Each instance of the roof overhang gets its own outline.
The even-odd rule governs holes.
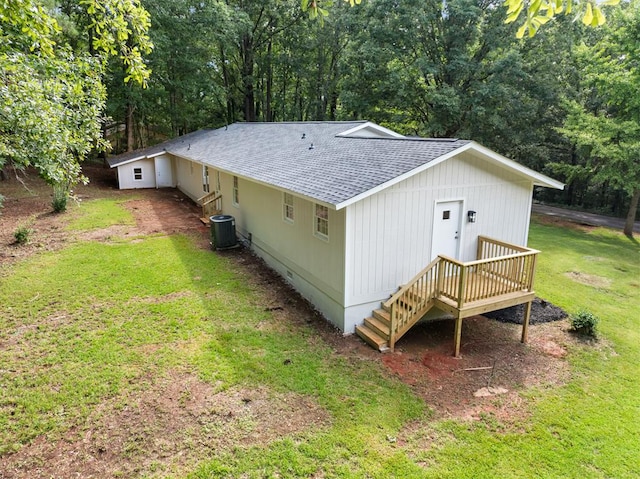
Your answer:
[[[540,186],[564,190],[564,184],[547,176],[537,172],[503,156],[473,141],[472,141],[452,151],[418,167],[364,192],[336,205],[336,210],[339,210],[373,195],[402,181],[413,176],[436,166],[466,151],[474,152],[483,158],[508,170],[515,174],[531,181],[534,186]]]
[[[122,161],[118,161],[116,157],[106,159],[112,169],[113,168],[125,165],[131,163],[146,159],[152,159],[156,157],[170,152],[164,149],[161,151],[146,154],[142,154]]]

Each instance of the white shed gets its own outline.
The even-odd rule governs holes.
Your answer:
[[[146,187],[175,186],[196,201],[209,194],[221,196],[221,212],[235,217],[238,234],[338,328],[352,334],[361,323],[425,267],[441,256],[458,264],[476,260],[486,237],[495,238],[508,249],[497,249],[490,256],[529,256],[526,249],[533,186],[560,188],[564,185],[502,156],[474,142],[465,140],[408,138],[370,122],[297,122],[293,123],[237,123],[221,129],[199,131],[141,151],[108,159],[112,168],[117,168],[121,188],[135,187],[136,171],[154,171],[155,181]],[[412,310],[421,317],[428,312],[451,313],[460,320],[468,314],[452,307],[434,297]],[[513,291],[501,291],[500,306],[504,307],[508,292],[511,304],[531,302],[533,277],[517,298]],[[369,326],[380,320],[399,331],[411,326],[391,324],[396,315],[390,310],[377,313]],[[388,337],[386,343],[373,339],[378,348],[392,347],[397,338]],[[466,276],[461,269],[445,274],[450,277]],[[160,172],[170,172],[170,179],[160,183]],[[406,306],[407,297],[395,303]],[[458,293],[467,286],[456,286]]]

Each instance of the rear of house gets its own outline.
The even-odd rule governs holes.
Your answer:
[[[110,159],[111,166],[118,169],[121,188],[130,188],[137,168],[154,173],[155,187],[175,186],[196,201],[212,191],[221,194],[221,212],[235,217],[237,231],[258,255],[283,276],[329,320],[346,333],[352,333],[367,315],[439,254],[462,260],[474,259],[479,234],[526,246],[533,185],[561,188],[560,184],[470,141],[444,139],[440,140],[411,139],[369,122],[237,123],[223,129],[199,131],[143,151]]]

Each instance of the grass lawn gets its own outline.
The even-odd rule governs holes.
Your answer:
[[[601,317],[600,342],[575,346],[568,354],[572,376],[565,386],[521,391],[529,412],[516,422],[503,423],[489,416],[480,421],[434,420],[427,405],[407,386],[390,376],[380,363],[353,356],[335,354],[306,321],[283,322],[267,307],[268,294],[224,257],[198,247],[192,237],[184,235],[137,237],[133,240],[79,241],[57,252],[39,254],[0,268],[0,478],[3,462],[37,440],[58,444],[88,437],[95,425],[121,420],[145,403],[132,400],[178,376],[191,378],[213,398],[260,392],[267,406],[260,416],[227,418],[208,410],[209,423],[188,423],[194,433],[185,437],[179,460],[168,443],[164,457],[143,436],[160,434],[148,423],[137,443],[129,438],[114,461],[136,465],[110,471],[118,477],[352,477],[501,478],[510,477],[637,478],[640,470],[640,303],[640,250],[635,242],[602,228],[587,232],[534,223],[531,229],[530,246],[542,250],[536,279],[538,295],[573,313],[584,308]],[[131,221],[120,201],[86,202],[69,227],[76,231]],[[299,408],[302,424],[287,429],[284,402],[309,405]],[[259,434],[270,415],[275,434],[259,442],[243,440],[233,431],[240,428],[248,438]],[[177,401],[191,419],[189,396]],[[203,434],[221,447],[197,443]],[[156,461],[144,461],[152,452]]]

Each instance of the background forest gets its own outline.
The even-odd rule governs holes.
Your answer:
[[[554,18],[532,38],[516,39],[518,25],[505,23],[506,11],[501,0],[367,0],[354,7],[342,1],[335,2],[324,22],[312,21],[295,0],[140,0],[150,19],[148,35],[154,47],[144,58],[151,73],[145,84],[124,80],[131,75],[130,64],[119,55],[111,55],[104,70],[106,124],[103,132],[113,145],[112,153],[135,149],[201,128],[215,128],[238,121],[299,121],[367,119],[411,136],[471,138],[506,156],[567,183],[564,192],[539,191],[537,199],[634,219],[640,194],[640,11],[637,0],[627,1],[607,11],[607,24],[594,30],[568,14]],[[89,38],[95,33],[87,3],[67,0],[58,2],[53,11],[72,50],[91,50]]]

